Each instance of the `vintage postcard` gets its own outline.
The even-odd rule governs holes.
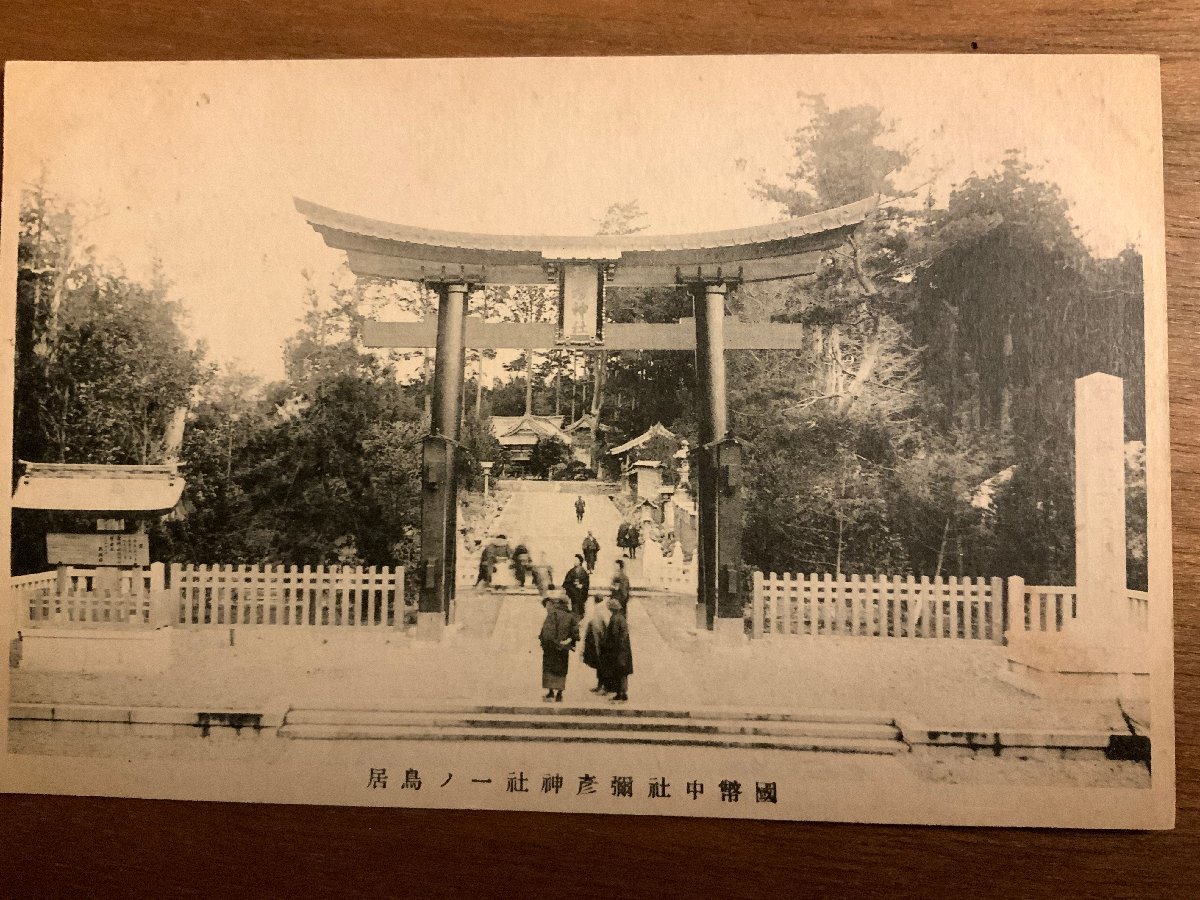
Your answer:
[[[737,57],[11,64],[5,69],[2,248],[4,463],[13,476],[0,526],[4,676],[0,787],[10,791],[249,801],[942,824],[1163,828],[1174,825],[1172,605],[1163,187],[1158,63],[1154,57]]]

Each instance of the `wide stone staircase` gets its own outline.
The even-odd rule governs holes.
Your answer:
[[[895,722],[885,715],[834,711],[754,712],[712,709],[695,710],[606,707],[443,704],[392,709],[290,709],[285,716],[278,735],[293,739],[356,740],[465,740],[561,743],[634,744],[881,754],[895,754],[909,750]]]

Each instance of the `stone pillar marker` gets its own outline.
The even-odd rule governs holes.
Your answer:
[[[1075,381],[1075,535],[1077,610],[1070,627],[1098,639],[1118,636],[1123,627],[1121,601],[1126,589],[1126,529],[1123,406],[1123,385],[1120,378],[1101,373],[1094,373]]]
[[[1061,631],[1054,631],[1051,613],[1049,631],[1039,631],[1039,618],[1035,609],[1032,630],[1024,630],[1024,585],[1022,579],[1010,579],[1020,590],[1020,596],[1009,595],[1006,679],[1023,690],[1041,696],[1088,699],[1118,699],[1137,695],[1148,671],[1144,649],[1145,636],[1129,614],[1126,584],[1126,513],[1123,398],[1122,379],[1103,373],[1093,373],[1075,381],[1075,532],[1076,548],[1075,616],[1065,611]]]

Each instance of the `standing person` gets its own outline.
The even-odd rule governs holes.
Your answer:
[[[597,672],[597,685],[590,691],[603,695],[610,692],[604,657],[604,651],[608,618],[607,602],[600,595],[596,595],[588,615],[584,638],[583,662]]]
[[[586,607],[590,586],[590,578],[582,554],[575,554],[576,564],[567,572],[564,582],[564,589],[571,602],[572,610],[577,617],[582,619],[586,613]]]
[[[577,621],[568,607],[565,598],[546,597],[543,601],[547,613],[539,635],[539,641],[543,650],[542,673],[542,687],[548,690],[543,702],[561,702],[569,665],[569,655],[579,638]]]
[[[516,546],[513,555],[513,567],[514,575],[520,587],[525,587],[526,572],[530,568],[531,558],[527,548],[523,543]]]
[[[628,678],[633,672],[631,643],[627,620],[620,603],[614,598],[610,598],[607,603],[610,614],[606,629],[603,647],[603,658],[605,671],[609,680],[608,687],[615,692],[611,702],[620,703],[628,702]]]
[[[640,546],[641,540],[640,527],[635,524],[630,524],[627,534],[627,544],[630,558],[636,559],[638,547]]]
[[[475,586],[484,583],[490,585],[492,576],[493,554],[493,547],[490,543],[483,547],[480,557],[478,573]]]
[[[586,507],[585,501],[580,494],[575,502],[574,506],[577,518],[577,522],[582,522]]]
[[[615,568],[611,584],[610,597],[618,602],[623,613],[627,611],[631,588],[630,582],[624,570],[624,563],[623,559],[616,559]]]
[[[594,572],[598,553],[600,548],[598,542],[590,530],[589,530],[583,542],[582,547],[583,555],[586,561],[586,566],[589,573]]]

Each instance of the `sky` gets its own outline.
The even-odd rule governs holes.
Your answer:
[[[782,211],[753,196],[757,176],[780,180],[790,165],[790,137],[806,120],[800,92],[824,94],[830,107],[875,104],[896,129],[891,141],[916,147],[917,158],[900,183],[920,184],[935,176],[939,197],[973,172],[987,174],[1012,147],[1062,188],[1086,244],[1106,256],[1162,230],[1161,128],[1156,61],[1142,56],[1005,57],[977,56],[701,57],[214,63],[20,63],[7,65],[5,91],[5,204],[43,174],[49,190],[87,210],[87,236],[100,259],[120,265],[131,277],[146,278],[156,257],[188,311],[190,333],[208,344],[211,357],[271,379],[282,375],[281,343],[297,329],[304,296],[303,270],[327,282],[342,261],[293,209],[293,196],[369,217],[437,228],[505,233],[591,234],[611,203],[637,199],[651,232],[687,232],[748,226],[778,220]]]

